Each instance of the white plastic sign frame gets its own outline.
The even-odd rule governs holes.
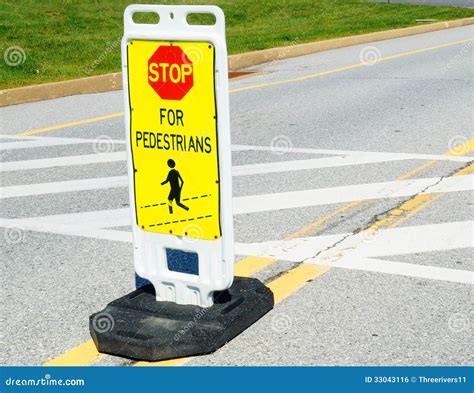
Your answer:
[[[232,199],[231,150],[228,94],[228,77],[227,54],[225,35],[225,18],[222,10],[215,6],[129,5],[124,12],[124,34],[121,45],[127,151],[127,159],[133,240],[135,270],[138,275],[150,281],[155,288],[157,301],[169,301],[181,304],[189,304],[205,307],[213,306],[213,291],[228,289],[233,282],[234,270]],[[214,240],[195,239],[145,231],[138,227],[135,209],[131,208],[135,205],[133,166],[131,146],[130,110],[127,61],[127,43],[132,40],[173,41],[208,42],[215,46],[215,93],[217,113],[217,126],[220,190],[220,221],[222,237]],[[166,249],[175,249],[197,253],[199,262],[199,275],[188,274],[169,270],[166,255]],[[188,14],[213,14],[216,21],[214,25],[190,25],[187,21]],[[160,19],[157,24],[138,24],[133,21],[133,13],[157,13]]]

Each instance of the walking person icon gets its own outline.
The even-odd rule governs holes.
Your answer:
[[[161,185],[165,185],[166,183],[170,183],[170,192],[168,197],[169,209],[170,214],[173,214],[173,205],[172,207],[173,199],[176,203],[176,205],[187,211],[189,208],[180,202],[181,196],[181,192],[184,182],[179,172],[175,169],[174,169],[176,165],[174,160],[170,159],[167,162],[168,167],[171,168],[169,172],[166,180],[161,183]]]

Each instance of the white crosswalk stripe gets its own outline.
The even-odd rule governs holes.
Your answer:
[[[351,269],[373,271],[471,284],[474,284],[474,276],[471,271],[459,270],[382,260],[376,258],[435,251],[442,251],[473,247],[474,221],[460,222],[426,225],[388,229],[377,232],[373,237],[363,232],[354,235],[348,234],[300,238],[283,241],[276,241],[246,244],[236,243],[235,248],[236,253],[243,255],[251,255],[290,261],[312,263]]]
[[[469,175],[443,179],[437,178],[418,179],[377,183],[361,184],[320,189],[288,192],[239,197],[234,199],[234,214],[241,214],[303,207],[348,202],[359,200],[367,200],[383,198],[390,198],[411,196],[419,193],[450,192],[472,190],[474,186],[473,184],[474,176]]]
[[[256,243],[235,243],[236,254],[258,256],[290,261],[322,264],[335,267],[402,275],[469,284],[474,279],[471,271],[413,264],[380,259],[398,255],[472,247],[473,222],[457,222],[432,225],[423,225],[380,231],[373,241],[367,242],[363,234],[341,234],[300,238],[285,241],[279,240]],[[426,193],[446,193],[474,190],[474,174],[452,177],[436,177],[350,185],[334,187],[233,197],[234,215],[262,212],[376,199],[406,197]],[[0,218],[0,226],[9,228],[18,227],[23,230],[123,242],[132,242],[131,232],[112,228],[130,226],[130,208],[85,211],[45,216],[21,218]],[[291,148],[291,153],[325,155],[317,158],[239,165],[233,167],[233,176],[248,176],[346,166],[383,163],[391,161],[414,160],[430,160],[468,162],[473,158],[441,155],[369,152],[321,149]],[[127,175],[10,186],[1,188],[0,196],[4,199],[93,190],[127,187]],[[67,167],[125,161],[126,151],[5,162],[0,164],[0,171],[5,173],[38,169]],[[10,150],[77,144],[96,143],[91,139],[39,137],[18,138],[4,136],[13,141],[1,144],[1,150]],[[241,152],[250,151],[271,152],[273,147],[234,145],[233,151]],[[123,144],[124,140],[115,140],[111,143]]]
[[[120,152],[103,153],[84,155],[49,158],[47,158],[30,160],[6,162],[0,163],[0,172],[19,171],[26,170],[73,166],[78,165],[84,165],[102,163],[121,161],[126,160],[126,151],[118,151]]]
[[[0,198],[10,198],[32,196],[46,194],[51,194],[89,190],[105,189],[110,188],[123,187],[127,186],[127,176],[116,176],[110,177],[76,180],[56,182],[31,184],[19,186],[15,186],[3,187],[0,191]]]
[[[449,178],[432,178],[408,180],[335,187],[320,189],[246,196],[234,198],[234,213],[239,214],[313,206],[371,199],[409,196],[420,193],[469,191],[474,189],[474,174]],[[10,198],[39,195],[122,187],[126,187],[128,183],[127,176],[108,177],[33,184],[4,187],[0,189],[0,198]]]
[[[0,143],[0,151],[24,149],[29,149],[41,147],[64,146],[66,145],[83,144],[105,143],[122,145],[126,144],[124,140],[114,140],[109,138],[101,139],[100,138],[94,139],[70,138],[48,137],[43,137],[31,136],[24,138],[13,137],[6,135],[0,135],[0,138],[5,139],[16,139],[12,142]]]

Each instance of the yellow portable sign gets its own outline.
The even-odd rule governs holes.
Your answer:
[[[127,44],[130,115],[130,139],[134,177],[135,208],[138,227],[146,231],[210,240],[221,238],[220,218],[219,171],[215,87],[215,59],[214,46],[207,42],[144,41],[134,40]]]

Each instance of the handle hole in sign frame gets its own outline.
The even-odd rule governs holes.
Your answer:
[[[205,25],[212,26],[216,24],[216,18],[214,14],[210,13],[190,13],[186,15],[186,20],[189,25]]]
[[[160,17],[158,13],[149,11],[147,12],[134,12],[132,16],[133,22],[136,24],[144,24],[155,25],[159,23],[160,19]]]

